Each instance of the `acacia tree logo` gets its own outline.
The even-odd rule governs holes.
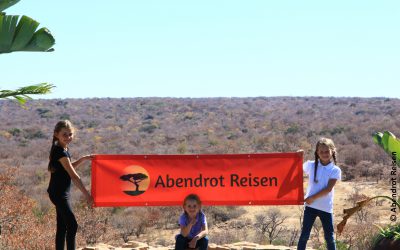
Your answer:
[[[148,177],[146,174],[140,173],[132,173],[134,174],[129,174],[123,175],[119,178],[124,181],[128,181],[134,184],[135,188],[135,191],[129,190],[122,191],[125,193],[132,196],[136,196],[141,194],[145,192],[147,190],[139,190],[139,184],[144,180],[148,179]]]

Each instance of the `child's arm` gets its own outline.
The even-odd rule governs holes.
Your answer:
[[[198,239],[197,240],[202,238],[206,236],[208,233],[208,228],[207,224],[206,224],[202,226],[202,231],[194,237]]]
[[[197,241],[202,238],[205,237],[208,233],[208,229],[207,222],[206,224],[202,226],[202,231],[193,238],[189,243],[189,248],[195,248],[196,246]]]
[[[337,179],[329,179],[327,187],[323,189],[317,193],[313,195],[306,198],[305,201],[307,204],[311,204],[317,199],[326,195],[331,192],[337,181]]]
[[[193,225],[195,224],[197,220],[195,219],[194,219],[190,221],[187,226],[181,225],[181,234],[183,237],[187,237],[189,234]]]
[[[83,184],[80,177],[75,170],[72,165],[68,157],[63,157],[59,159],[60,162],[71,178],[71,179],[78,188],[85,196],[89,205],[92,206],[93,204],[93,199],[92,197]]]
[[[74,168],[76,168],[84,162],[93,158],[93,156],[91,155],[86,155],[80,158],[76,161],[72,162],[73,169]]]

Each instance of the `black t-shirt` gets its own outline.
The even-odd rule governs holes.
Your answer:
[[[68,173],[64,168],[59,160],[63,157],[67,157],[71,159],[69,152],[61,147],[56,145],[53,150],[50,161],[51,165],[55,171],[51,175],[49,186],[47,190],[50,195],[63,196],[69,196],[70,189],[71,185],[71,179]]]

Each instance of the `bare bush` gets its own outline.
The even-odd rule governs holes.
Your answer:
[[[208,206],[204,208],[204,210],[207,216],[209,225],[211,225],[226,221],[237,218],[244,213],[246,212],[243,208],[232,206]]]
[[[338,237],[339,240],[345,244],[346,244],[347,248],[347,249],[362,250],[368,249],[372,249],[373,240],[375,235],[377,231],[377,227],[374,225],[369,224],[365,224],[362,226],[360,226],[356,224],[349,224],[344,232],[339,236]]]
[[[106,236],[109,222],[108,221],[109,213],[104,209],[94,209],[86,208],[85,204],[81,204],[76,211],[76,215],[79,227],[79,233],[77,236],[79,242],[83,241],[87,244],[94,244],[100,242]]]
[[[287,217],[282,215],[280,211],[277,209],[270,209],[262,213],[255,215],[255,221],[254,226],[256,230],[260,232],[262,236],[267,236],[270,244],[271,244],[273,240],[277,237],[284,228],[285,227],[281,226],[283,222],[287,219]]]
[[[132,220],[128,219],[124,216],[113,216],[113,218],[111,222],[112,226],[113,226],[117,229],[119,237],[126,243],[129,239],[129,237],[135,235],[136,227]]]
[[[174,206],[175,207],[163,207],[162,210],[162,215],[158,222],[156,223],[158,228],[171,229],[175,229],[179,227],[178,223],[178,219],[180,215],[181,212],[182,214],[182,209]]]
[[[291,227],[288,232],[289,237],[288,238],[288,246],[293,246],[297,245],[297,243],[300,233],[300,229],[296,227]]]
[[[313,246],[318,249],[319,248],[324,244],[322,242],[321,244],[320,235],[322,227],[322,224],[319,218],[317,219],[316,219],[313,225],[312,230],[312,238]]]
[[[364,208],[356,212],[356,216],[354,216],[355,219],[357,223],[367,224],[371,223],[377,219],[378,215],[376,211],[374,210],[373,206],[377,206],[374,204],[380,204],[378,203],[368,203],[367,205],[363,207]],[[369,197],[368,196],[364,194],[360,193],[360,191],[358,187],[354,187],[353,192],[348,196],[347,200],[352,203],[353,206],[355,206],[357,202],[365,199]]]
[[[221,245],[239,241],[244,238],[240,235],[240,231],[232,230],[221,230],[223,231],[214,232],[211,234],[210,235],[210,241],[211,241],[216,244]]]
[[[154,207],[131,207],[124,210],[122,214],[116,215],[122,217],[128,222],[120,225],[127,228],[117,228],[120,232],[127,231],[130,235],[134,235],[137,238],[146,233],[149,227],[154,226],[159,220],[161,215],[160,208]],[[131,230],[132,228],[132,232],[128,232]]]

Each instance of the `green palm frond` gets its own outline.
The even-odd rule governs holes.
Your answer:
[[[16,90],[0,90],[0,98],[3,99],[15,98],[19,103],[24,104],[27,100],[32,99],[29,95],[31,95],[46,94],[51,93],[51,89],[54,88],[54,85],[46,83],[42,83],[40,84],[32,85],[30,86],[22,87]]]
[[[54,38],[48,29],[42,28],[36,31],[39,25],[39,22],[25,15],[20,18],[18,15],[8,15],[0,14],[0,53],[8,53],[18,51],[36,51],[49,52],[55,50],[51,47],[56,43]]]
[[[0,12],[1,12],[11,6],[15,4],[21,0],[0,0]]]

